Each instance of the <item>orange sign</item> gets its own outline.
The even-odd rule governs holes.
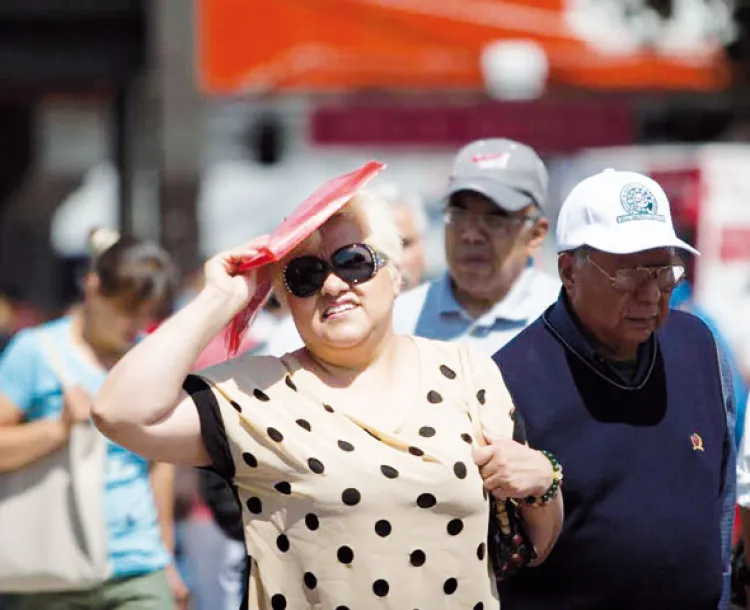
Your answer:
[[[199,54],[199,83],[206,92],[217,94],[288,91],[308,92],[374,89],[399,90],[482,90],[480,54],[489,42],[506,39],[532,39],[544,48],[549,62],[550,84],[612,90],[649,88],[711,90],[724,86],[728,77],[723,57],[667,58],[648,53],[620,55],[598,53],[567,30],[563,16],[563,0],[314,0],[198,0]]]

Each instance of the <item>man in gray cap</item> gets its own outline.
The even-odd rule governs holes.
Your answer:
[[[473,345],[491,356],[544,311],[559,295],[560,281],[534,267],[532,256],[547,235],[549,223],[541,211],[546,199],[548,179],[546,168],[536,152],[529,147],[509,139],[489,139],[472,142],[461,149],[455,158],[445,199],[445,241],[448,270],[445,276],[403,294],[396,300],[393,319],[396,332],[443,340],[460,340]]]

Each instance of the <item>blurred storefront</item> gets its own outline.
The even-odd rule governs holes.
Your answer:
[[[17,286],[25,299],[49,311],[62,305],[63,286],[61,261],[69,252],[55,249],[50,237],[55,211],[81,186],[91,169],[103,163],[114,168],[113,197],[114,212],[98,212],[113,224],[156,238],[171,238],[173,251],[188,250],[182,257],[191,257],[196,238],[194,204],[197,188],[202,137],[201,99],[193,84],[193,13],[189,5],[167,1],[119,0],[38,0],[33,2],[6,0],[0,4],[0,123],[4,137],[0,150],[0,284]],[[163,201],[178,205],[186,200],[191,206],[184,218]],[[85,216],[74,219],[84,236],[91,228]],[[170,235],[163,235],[164,219],[176,216],[183,222],[172,222]]]
[[[88,230],[95,225],[131,228],[140,234],[161,239],[188,270],[204,257],[269,229],[324,179],[372,157],[388,163],[388,178],[420,191],[428,202],[433,225],[427,242],[433,272],[442,266],[439,203],[451,154],[465,141],[486,136],[506,136],[524,141],[541,150],[552,171],[552,206],[564,195],[565,181],[581,152],[669,141],[696,142],[722,140],[740,117],[743,106],[728,45],[738,37],[736,20],[723,2],[694,0],[649,3],[636,0],[288,0],[281,2],[238,0],[56,2],[9,0],[0,5],[0,37],[0,73],[10,85],[2,97],[16,115],[5,113],[18,135],[5,146],[7,160],[0,162],[0,276],[28,286],[28,298],[53,305],[60,290],[54,259],[81,259]],[[20,47],[28,54],[26,63],[9,61]],[[67,54],[55,49],[72,44]]]

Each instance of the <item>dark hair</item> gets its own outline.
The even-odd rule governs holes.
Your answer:
[[[155,243],[144,241],[126,235],[120,236],[110,231],[102,238],[102,230],[95,229],[91,234],[89,240],[92,253],[92,260],[90,270],[98,276],[100,293],[104,296],[120,300],[128,310],[134,310],[148,301],[158,303],[161,314],[166,314],[171,307],[177,287],[176,270],[169,254]]]

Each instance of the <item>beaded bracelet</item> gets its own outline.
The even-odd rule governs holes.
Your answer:
[[[549,460],[552,465],[553,473],[553,479],[551,484],[545,493],[538,497],[532,496],[528,496],[524,501],[526,505],[540,506],[544,506],[556,497],[562,484],[563,475],[562,468],[557,458],[550,452],[546,450],[541,450],[541,453]]]

